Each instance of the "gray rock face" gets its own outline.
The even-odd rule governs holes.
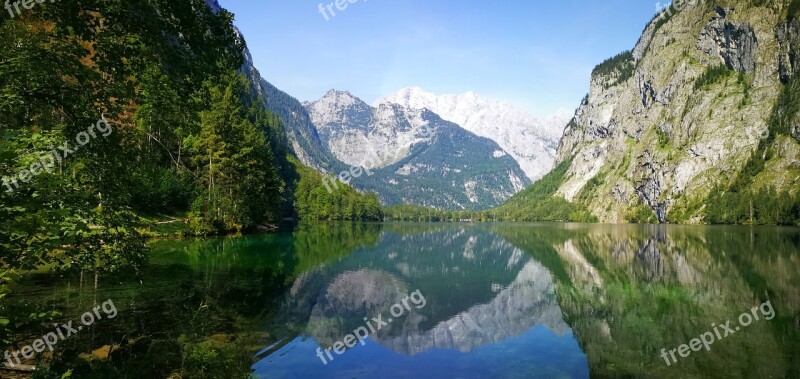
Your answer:
[[[794,126],[792,133],[793,137],[799,141],[800,141],[800,124],[798,124]]]
[[[664,165],[660,162],[656,161],[649,151],[647,150],[640,156],[636,158],[639,162],[639,168],[636,172],[637,178],[634,179],[634,188],[640,199],[652,209],[655,211],[658,221],[663,223],[666,219],[666,204],[661,197],[664,172]]]
[[[734,24],[726,19],[727,11],[718,7],[717,13],[701,32],[697,45],[698,49],[712,56],[717,56],[721,58],[729,69],[747,73],[754,72],[756,67],[755,51],[759,48],[755,32],[751,26],[746,24]]]
[[[447,121],[452,122],[479,136],[491,139],[517,161],[530,180],[535,181],[539,179],[552,169],[555,151],[564,128],[572,115],[559,111],[544,119],[540,119],[527,112],[508,104],[484,98],[472,92],[455,95],[436,95],[415,87],[404,89],[375,101],[373,105],[386,104],[398,104],[409,109],[428,109]]]
[[[651,43],[656,29],[655,27],[655,23],[650,23],[646,28],[643,33],[636,45],[632,51],[632,55],[635,63],[641,60]]]
[[[796,16],[777,26],[775,35],[778,43],[778,71],[781,82],[788,85],[790,81],[800,70],[800,16]],[[800,141],[800,119],[795,118],[795,123],[791,130],[792,135],[796,140]]]
[[[800,18],[780,24],[776,29],[776,36],[779,46],[779,72],[780,78],[783,83],[787,83],[792,76],[797,72],[800,67],[800,32]]]

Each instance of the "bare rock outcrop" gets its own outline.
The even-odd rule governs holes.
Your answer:
[[[719,57],[729,69],[747,73],[754,73],[756,66],[756,51],[758,47],[758,40],[752,27],[745,23],[736,24],[727,20],[726,15],[730,11],[722,8],[716,8],[716,14],[701,32],[697,47],[702,51],[710,55]]]

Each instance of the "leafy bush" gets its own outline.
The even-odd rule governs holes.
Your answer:
[[[17,276],[14,270],[0,270],[0,346],[9,346],[13,341],[12,340],[13,332],[11,322],[12,318],[4,302],[4,298],[11,292],[10,286]]]

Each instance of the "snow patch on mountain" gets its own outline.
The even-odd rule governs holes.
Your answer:
[[[373,105],[396,104],[408,109],[428,109],[448,121],[455,123],[476,135],[494,140],[497,144],[516,160],[527,176],[532,180],[537,180],[546,174],[552,168],[555,158],[555,152],[564,129],[572,116],[568,111],[561,111],[546,118],[540,119],[525,111],[508,104],[483,98],[474,92],[469,92],[456,95],[452,94],[438,95],[424,91],[417,87],[404,89],[375,101]]]

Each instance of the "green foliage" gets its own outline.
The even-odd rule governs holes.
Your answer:
[[[0,175],[12,176],[38,159],[40,154],[73,139],[103,115],[112,123],[113,134],[93,140],[75,156],[60,162],[55,173],[39,175],[14,193],[2,193],[0,216],[9,221],[0,234],[0,246],[13,253],[5,263],[20,262],[24,255],[26,264],[45,264],[55,258],[47,256],[64,241],[58,231],[68,229],[66,215],[91,219],[93,209],[102,207],[108,214],[131,211],[154,216],[189,214],[189,224],[194,233],[205,234],[252,229],[261,224],[294,215],[294,191],[297,180],[296,168],[286,160],[289,150],[285,132],[277,116],[268,112],[249,81],[237,73],[244,61],[242,55],[244,42],[232,26],[233,15],[224,10],[214,15],[202,0],[175,2],[152,0],[133,3],[119,0],[90,0],[79,5],[57,2],[1,23],[0,30],[5,37],[0,43],[0,127]],[[40,225],[45,234],[30,239],[47,241],[22,253],[27,233]],[[54,25],[43,29],[40,24]]]
[[[778,191],[774,186],[759,186],[753,180],[765,170],[774,153],[774,144],[777,136],[791,134],[792,122],[800,111],[800,81],[795,77],[783,86],[781,94],[769,120],[769,136],[761,140],[758,147],[732,182],[726,187],[721,185],[712,189],[706,202],[705,221],[710,223],[733,224],[800,225],[800,192],[787,190]]]
[[[743,98],[739,105],[739,109],[743,108],[750,103],[750,91],[752,88],[752,83],[744,72],[738,72],[737,83],[741,86],[743,91]]]
[[[432,222],[457,222],[463,220],[475,220],[474,215],[482,213],[475,211],[452,211],[444,210],[405,204],[407,205],[396,205],[390,206],[385,209],[385,220],[390,221]]]
[[[800,225],[800,197],[787,191],[778,191],[772,186],[755,190],[733,191],[724,191],[719,188],[712,190],[708,200],[705,218],[707,222],[718,224],[744,224],[767,225]]]
[[[602,172],[591,178],[581,190],[576,197],[576,201],[580,203],[584,203],[589,201],[596,193],[599,189],[604,183],[607,174],[604,172]]]
[[[80,4],[56,2],[13,19],[3,19],[0,30],[4,37],[0,43],[0,130],[0,176],[12,176],[27,168],[43,154],[66,141],[75,147],[75,138],[102,117],[112,126],[112,134],[98,135],[78,151],[58,161],[56,169],[39,175],[14,190],[0,193],[0,217],[5,221],[0,228],[0,267],[26,270],[49,265],[61,270],[112,271],[144,263],[144,247],[134,227],[138,220],[131,211],[170,211],[187,207],[195,191],[194,172],[188,171],[182,161],[183,139],[199,130],[199,114],[211,101],[207,84],[241,66],[243,45],[232,27],[232,15],[224,11],[214,15],[202,0],[192,0],[178,3],[155,0],[136,3],[116,0],[91,0]]]
[[[63,269],[114,271],[124,265],[140,263],[144,248],[137,240],[138,236],[132,229],[132,220],[125,204],[119,201],[121,168],[128,159],[126,151],[119,148],[122,141],[131,135],[128,130],[119,129],[110,115],[113,133],[107,136],[99,135],[79,151],[61,158],[54,169],[36,176],[12,190],[4,188],[0,194],[0,269],[32,269],[38,266],[56,264]],[[116,102],[109,100],[121,85],[106,79],[97,71],[98,65],[90,66],[81,62],[88,53],[69,28],[81,23],[73,19],[62,19],[49,13],[66,6],[61,4],[16,20],[5,20],[0,27],[0,33],[7,37],[0,40],[0,81],[3,85],[0,101],[0,176],[12,177],[38,160],[47,152],[66,141],[74,148],[76,135],[96,123],[107,110],[120,109]],[[54,28],[36,28],[37,15],[52,20],[57,18],[65,22],[62,26]],[[112,72],[117,65],[104,62]]]
[[[238,349],[231,347],[221,348],[215,347],[208,343],[191,343],[182,346],[184,365],[181,370],[182,377],[187,377],[203,379],[203,378],[212,379],[226,377],[246,379],[251,377],[249,365],[251,360],[249,355],[242,349]]]
[[[754,178],[762,172],[771,158],[771,149],[766,146],[766,142],[762,140],[761,147],[754,153],[728,187],[718,186],[712,189],[706,201],[705,216],[705,221],[714,224],[755,224],[778,225],[792,225],[800,223],[800,202],[797,193],[793,194],[788,191],[779,192],[773,187],[765,187],[755,190]]]
[[[338,181],[330,176],[325,178],[319,173],[292,160],[296,165],[300,178],[295,191],[295,206],[299,218],[303,220],[317,220],[322,221],[345,220],[378,221],[383,220],[383,210],[378,197],[373,193],[364,194],[357,191],[348,185]]]
[[[792,0],[788,8],[787,21],[791,22],[800,17],[800,0]]]
[[[190,157],[191,170],[201,175],[198,179],[199,194],[193,201],[192,212],[217,231],[238,231],[251,228],[267,220],[278,219],[278,203],[284,184],[278,173],[269,141],[263,131],[268,125],[255,125],[262,117],[252,117],[252,114],[267,113],[260,102],[246,103],[246,97],[250,91],[246,77],[239,74],[229,74],[222,78],[221,83],[210,88],[210,103],[208,109],[200,112],[201,127],[198,133],[189,135],[184,142]],[[257,109],[248,110],[248,105]]]
[[[705,198],[698,196],[689,196],[683,194],[678,197],[666,216],[666,222],[670,224],[688,224],[693,222],[700,214],[705,204]]]
[[[774,186],[763,186],[757,189],[754,180],[765,168],[767,163],[772,157],[771,149],[766,145],[766,141],[762,141],[760,149],[756,150],[736,177],[727,188],[719,186],[712,189],[706,202],[705,215],[705,221],[714,224],[747,224],[770,225],[800,225],[800,193],[786,190],[778,192]]]
[[[651,209],[643,203],[640,203],[635,206],[630,208],[626,218],[630,223],[639,224],[658,224],[658,220],[655,214],[652,209]]]
[[[657,135],[658,142],[658,146],[663,149],[669,144],[670,140],[670,138],[668,134],[659,128],[657,127],[655,128],[654,128]]]
[[[13,315],[9,314],[10,310],[7,307],[4,299],[11,291],[10,286],[17,277],[17,274],[12,270],[0,270],[0,346],[7,346],[15,341],[10,340],[14,333],[13,329],[14,325],[11,322]]]
[[[771,115],[768,126],[769,126],[770,135],[767,143],[772,142],[777,135],[791,135],[793,126],[798,114],[800,114],[800,75],[794,75],[782,88],[781,93]]]
[[[627,50],[611,58],[607,59],[592,70],[592,77],[601,76],[607,77],[613,75],[618,75],[611,86],[623,83],[633,76],[635,68],[632,52]]]
[[[150,214],[173,214],[182,210],[188,209],[191,199],[191,195],[196,191],[194,179],[188,170],[171,168],[144,163],[132,173],[131,180],[138,184],[131,188],[131,197],[134,208],[140,212]]]
[[[496,215],[498,220],[511,221],[563,221],[586,222],[596,222],[597,218],[590,213],[584,206],[569,202],[555,193],[563,181],[572,160],[561,163],[553,170],[531,186],[516,195],[503,205],[492,211]]]
[[[722,65],[723,66],[717,66],[707,67],[703,74],[696,80],[695,85],[695,90],[700,89],[717,83],[730,77],[735,71],[730,69],[726,66]]]

